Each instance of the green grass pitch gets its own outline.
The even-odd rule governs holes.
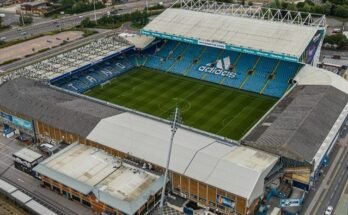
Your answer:
[[[101,87],[99,86],[87,92],[86,95],[143,112],[163,118],[168,119],[178,103],[181,112],[183,124],[226,137],[233,139],[238,140],[257,122],[277,100],[273,98],[246,92],[206,82],[142,67],[133,69],[122,75],[115,78],[108,84]]]

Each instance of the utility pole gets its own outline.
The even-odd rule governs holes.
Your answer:
[[[94,16],[95,22],[97,25],[97,18],[96,14],[95,1],[97,0],[92,1],[94,2]]]
[[[146,13],[148,13],[148,0],[146,0],[146,1],[145,4],[146,2],[145,8],[146,6]]]
[[[174,137],[179,125],[181,118],[178,106],[177,106],[174,113],[172,122],[171,123],[171,135],[170,142],[167,159],[165,172],[163,182],[162,192],[160,202],[160,215],[163,215],[163,208],[165,192],[166,184],[168,176],[168,172],[170,161],[172,148]]]

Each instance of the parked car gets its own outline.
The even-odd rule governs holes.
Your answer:
[[[328,206],[325,212],[325,215],[331,215],[333,211],[333,207],[332,206]]]

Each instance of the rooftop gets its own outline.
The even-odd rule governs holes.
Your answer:
[[[31,117],[42,122],[63,130],[69,131],[82,137],[88,136],[88,134],[102,118],[121,113],[123,111],[90,101],[54,89],[46,85],[36,81],[24,78],[19,78],[0,85],[0,96],[4,102],[0,102],[0,109],[4,110],[10,110],[19,114]]]
[[[171,171],[182,174],[243,197],[249,200],[253,200],[262,194],[263,187],[260,183],[279,158],[270,154],[247,147],[234,145],[228,145],[218,142],[216,139],[206,136],[181,128],[179,128],[175,136],[170,165]],[[165,155],[169,147],[170,131],[170,127],[168,124],[127,112],[101,120],[93,131],[88,135],[88,139],[146,161],[160,166],[165,167],[166,159]]]
[[[160,190],[163,178],[159,176],[122,162],[118,159],[108,154],[104,151],[90,146],[74,143],[55,155],[40,163],[34,170],[39,173],[55,180],[86,195],[93,192],[98,200],[110,206],[120,210],[128,214],[133,214],[145,203],[149,196],[154,194]]]
[[[257,126],[243,141],[246,145],[298,161],[310,163],[315,159],[323,155],[330,145],[344,120],[347,116],[347,110],[348,95],[333,86],[327,85],[300,85],[300,83],[283,99],[277,105]],[[315,75],[309,79],[317,79]]]
[[[27,148],[24,148],[14,153],[13,155],[26,161],[30,163],[33,162],[42,157],[42,155],[34,151]]]
[[[284,55],[290,57],[299,58],[302,54],[317,32],[318,28],[310,26],[292,24],[280,22],[273,22],[268,20],[247,18],[240,16],[227,15],[227,13],[211,13],[206,11],[190,10],[175,8],[168,8],[151,22],[143,28],[143,32],[154,32],[159,33],[203,41],[215,42],[232,46],[238,48],[244,48],[252,50]]]
[[[66,150],[58,156],[53,159],[50,159],[44,162],[46,167],[54,170],[61,173],[90,186],[94,186],[114,171],[115,169],[113,165],[116,161],[113,157],[107,155],[104,151],[85,145],[76,145],[73,147],[69,147],[69,150]]]

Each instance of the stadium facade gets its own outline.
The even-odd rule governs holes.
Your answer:
[[[154,37],[154,41],[148,47],[141,50],[127,44],[103,59],[64,74],[58,74],[49,80],[49,85],[25,78],[19,78],[0,85],[0,118],[4,125],[4,134],[16,129],[33,136],[37,141],[50,139],[73,144],[65,150],[38,165],[35,169],[41,176],[42,183],[58,192],[89,206],[97,213],[106,212],[120,214],[147,214],[159,199],[159,188],[157,183],[163,176],[170,135],[170,126],[166,120],[83,95],[87,91],[97,86],[107,86],[111,79],[121,76],[132,68],[142,66],[177,75],[277,98],[276,104],[237,141],[182,125],[175,136],[170,169],[169,186],[172,194],[197,203],[199,207],[208,208],[223,214],[253,214],[264,200],[275,194],[267,188],[275,181],[284,181],[292,186],[307,192],[317,179],[322,166],[328,163],[331,151],[347,121],[348,109],[348,82],[337,75],[315,67],[325,32],[325,17],[297,12],[283,12],[276,10],[214,3],[207,1],[180,1],[181,8],[168,8],[140,31],[142,35]],[[71,170],[80,164],[89,161],[88,154],[98,153],[105,159],[113,159],[122,164],[115,169],[112,161],[104,167],[106,172],[95,174],[89,171],[87,166],[75,175]],[[134,179],[141,188],[131,199],[126,197],[131,190],[122,190],[116,182],[128,184],[121,178],[126,176]],[[72,153],[77,156],[70,162],[58,162],[67,157],[72,157]],[[144,174],[149,181],[137,179],[138,173]],[[281,200],[290,200],[287,195]],[[133,177],[131,169],[136,170]],[[120,173],[120,167],[125,169]]]

